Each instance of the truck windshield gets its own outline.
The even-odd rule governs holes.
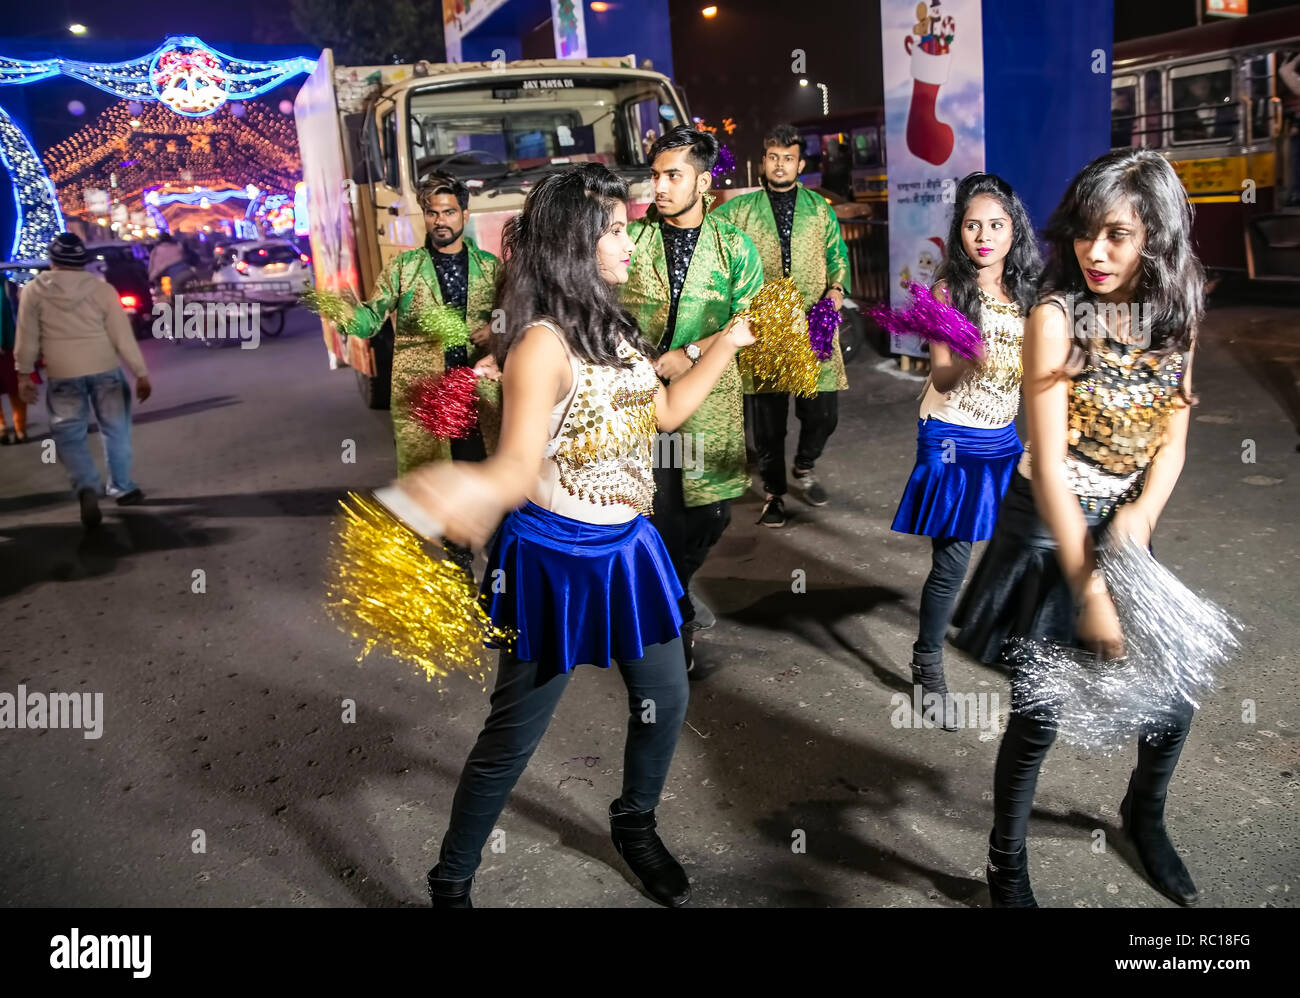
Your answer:
[[[416,181],[439,168],[461,177],[479,178],[489,183],[504,176],[560,162],[596,161],[620,170],[646,169],[646,150],[661,133],[683,122],[676,96],[658,79],[641,77],[560,75],[532,78],[488,79],[413,92],[410,99],[410,156]]]

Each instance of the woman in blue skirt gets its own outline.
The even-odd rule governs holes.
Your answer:
[[[587,164],[538,182],[507,232],[497,301],[509,324],[492,342],[502,373],[503,419],[498,450],[484,463],[436,462],[399,479],[398,485],[442,527],[447,540],[480,546],[495,532],[482,588],[493,622],[516,632],[512,647],[502,650],[489,715],[462,772],[437,864],[427,876],[433,907],[471,907],[469,890],[484,847],[511,791],[544,733],[575,666],[618,664],[629,693],[622,793],[609,807],[614,846],[653,898],[666,906],[681,906],[690,896],[688,877],[655,832],[657,807],[686,711],[688,686],[677,602],[683,594],[663,542],[648,520],[654,499],[653,442],[658,431],[676,429],[702,403],[740,347],[754,342],[746,321],[739,319],[701,344],[704,354],[695,367],[665,388],[654,373],[650,350],[631,315],[619,305],[614,287],[626,281],[633,245],[627,234],[626,183],[599,164]]]
[[[931,344],[931,374],[921,403],[916,461],[891,528],[896,531],[931,537],[932,567],[922,590],[918,638],[913,646],[912,681],[924,693],[925,715],[949,731],[958,727],[944,674],[941,650],[971,555],[973,542],[991,538],[998,510],[1023,447],[1013,424],[1019,407],[1023,318],[1034,299],[1041,262],[1027,213],[1011,187],[995,174],[973,173],[959,183],[945,257],[936,274],[935,295],[958,309],[981,328],[983,355],[972,362],[939,343]]]

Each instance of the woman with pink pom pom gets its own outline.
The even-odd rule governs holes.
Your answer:
[[[918,330],[931,341],[931,374],[923,395],[918,426],[917,458],[892,525],[892,530],[931,537],[932,564],[921,594],[919,630],[912,654],[912,683],[923,691],[924,715],[947,730],[957,730],[953,700],[949,696],[943,666],[943,643],[971,556],[973,542],[991,538],[999,508],[1023,448],[1014,425],[1019,405],[1023,319],[1034,299],[1041,262],[1029,218],[1019,198],[1003,179],[988,173],[972,173],[958,184],[946,255],[936,273],[934,297],[957,310],[978,327],[981,343],[969,358],[943,341],[939,330]]]

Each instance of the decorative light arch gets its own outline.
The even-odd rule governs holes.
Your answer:
[[[260,62],[238,59],[217,51],[194,36],[169,36],[157,49],[135,60],[113,63],[60,59],[20,60],[0,56],[0,86],[27,84],[61,75],[77,79],[123,99],[159,103],[186,117],[195,118],[212,114],[231,100],[249,100],[315,68],[315,60],[300,58]],[[11,175],[16,206],[16,230],[10,257],[37,256],[64,224],[50,181],[30,140],[0,107],[0,157]]]

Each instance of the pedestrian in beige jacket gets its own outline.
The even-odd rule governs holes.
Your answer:
[[[98,525],[102,517],[97,503],[102,481],[86,440],[92,408],[103,440],[109,476],[108,493],[122,506],[140,502],[145,496],[131,476],[131,391],[119,363],[124,362],[136,380],[136,398],[142,403],[152,394],[147,368],[115,289],[97,276],[84,270],[87,259],[84,243],[73,233],[62,233],[49,243],[51,270],[31,280],[21,295],[14,355],[22,390],[28,402],[36,402],[37,388],[27,377],[43,353],[48,378],[47,403],[57,460],[66,466],[81,508],[81,521],[89,528]]]

